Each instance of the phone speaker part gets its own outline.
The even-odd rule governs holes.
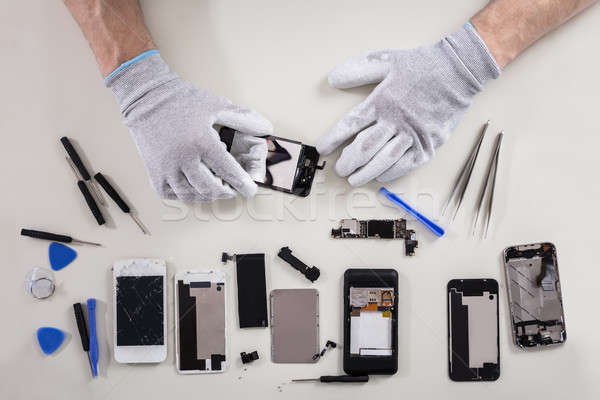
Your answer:
[[[305,264],[296,257],[292,255],[292,250],[287,246],[280,249],[278,256],[289,264],[295,269],[301,273],[309,280],[312,282],[316,281],[320,275],[320,270],[316,267],[310,267]]]

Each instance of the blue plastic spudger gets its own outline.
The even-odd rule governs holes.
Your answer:
[[[92,298],[87,300],[88,315],[89,325],[89,337],[90,341],[89,348],[89,355],[92,368],[92,376],[98,376],[98,344],[96,328],[96,316],[95,312],[96,306],[96,299]]]
[[[62,269],[71,263],[77,256],[77,252],[69,247],[63,244],[55,242],[51,242],[49,246],[49,259],[51,267],[53,270],[57,271]]]
[[[443,236],[445,232],[443,228],[433,222],[421,214],[400,198],[395,194],[389,191],[385,188],[381,186],[380,192],[386,196],[390,200],[405,210],[412,215],[423,224],[432,232],[439,237]]]
[[[40,346],[45,355],[49,355],[53,353],[60,347],[63,342],[65,338],[64,332],[56,328],[50,327],[42,327],[37,330],[37,339]]]

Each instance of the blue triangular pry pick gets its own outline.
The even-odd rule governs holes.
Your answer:
[[[52,242],[49,246],[49,259],[51,267],[53,270],[57,271],[62,269],[71,263],[77,256],[77,252],[69,247],[65,245],[60,243]]]
[[[65,334],[60,330],[56,328],[50,327],[42,327],[37,330],[37,336],[38,342],[43,352],[47,355],[54,353],[62,344],[65,338]]]

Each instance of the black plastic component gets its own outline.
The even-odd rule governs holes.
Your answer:
[[[89,349],[89,339],[88,330],[83,311],[81,303],[73,303],[74,312],[82,344],[83,350],[87,352]]]
[[[96,220],[98,225],[102,225],[106,222],[96,202],[92,196],[84,181],[80,180],[77,183],[80,190],[89,208]]]
[[[324,355],[329,348],[333,349],[337,347],[337,345],[335,342],[328,340],[326,343],[325,347],[322,349],[320,353],[315,354],[312,358],[314,360],[316,360],[324,356]]]
[[[288,263],[295,269],[302,273],[306,278],[312,282],[316,281],[320,275],[320,271],[316,266],[309,267],[297,258],[293,256],[290,248],[286,246],[286,247],[281,248],[278,254],[279,257]]]
[[[344,275],[344,354],[343,367],[345,372],[350,375],[357,376],[362,376],[372,374],[396,374],[398,366],[398,306],[398,273],[393,269],[368,269],[347,269]],[[394,295],[393,304],[395,305],[391,311],[392,325],[392,355],[386,356],[363,356],[353,355],[350,353],[351,315],[350,294],[350,287],[375,288],[392,288]]]
[[[95,179],[111,198],[118,206],[124,213],[129,213],[130,209],[126,202],[125,202],[114,188],[102,174],[99,172],[94,175]]]
[[[365,383],[369,381],[369,375],[343,375],[341,376],[321,376],[319,379],[320,382],[325,383]]]
[[[60,140],[69,156],[85,181],[90,180],[90,175],[78,154],[72,145],[67,136],[63,136]]]
[[[221,261],[224,263],[227,263],[227,261],[232,261],[234,259],[235,255],[231,255],[227,254],[229,253],[223,252],[221,257]]]
[[[266,292],[265,263],[265,258],[264,254],[259,253],[257,254],[238,254],[235,256],[236,260],[236,265],[238,297],[238,311],[240,328],[263,327],[268,327],[267,299]]]
[[[66,243],[70,243],[73,241],[72,237],[64,235],[56,234],[42,231],[26,229],[24,227],[21,231],[21,235],[39,239],[52,241]]]
[[[252,362],[259,359],[259,356],[257,351],[252,351],[254,352],[248,353],[248,354],[244,352],[240,353],[241,359],[243,364],[251,363]]]

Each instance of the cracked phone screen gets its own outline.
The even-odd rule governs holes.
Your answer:
[[[117,277],[116,292],[117,346],[164,345],[164,328],[163,291],[164,285],[163,276],[124,276]]]

